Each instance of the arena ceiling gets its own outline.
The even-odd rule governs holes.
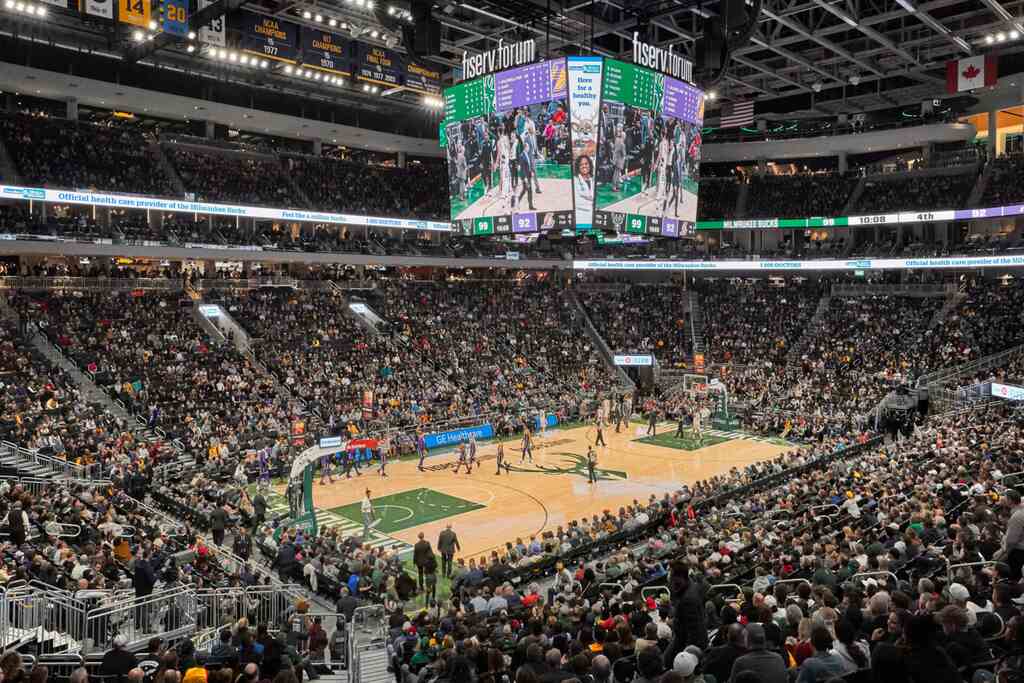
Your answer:
[[[720,99],[756,99],[758,115],[794,117],[828,116],[920,104],[922,100],[945,96],[945,63],[951,59],[997,51],[1000,56],[1000,76],[1024,70],[1024,0],[765,0],[749,42],[733,51],[725,75],[714,88]],[[635,30],[649,41],[693,57],[706,18],[714,15],[720,3],[712,0],[436,0],[433,11],[442,24],[442,52],[433,59],[448,72],[459,64],[463,51],[474,52],[533,37],[542,55],[593,53],[628,59]],[[203,60],[199,54],[187,53],[185,44],[158,40],[141,47],[109,23],[83,21],[79,14],[52,10],[46,21],[21,22],[9,12],[0,12],[0,34],[43,45],[102,54],[115,59],[188,72],[238,84],[354,105],[371,112],[410,114],[423,107],[422,97],[397,89],[367,93],[356,87],[332,89],[322,84],[294,82],[273,65],[267,73],[255,73]],[[232,7],[240,6],[323,28],[332,20],[363,42],[403,50],[399,28],[387,12],[409,8],[409,0],[220,0]],[[424,118],[438,114],[423,111]]]

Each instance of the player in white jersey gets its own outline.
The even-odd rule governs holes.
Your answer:
[[[669,164],[671,156],[671,144],[668,137],[668,133],[667,128],[663,130],[658,150],[657,177],[657,183],[656,200],[660,202],[667,196],[667,185]]]
[[[512,194],[511,163],[511,150],[509,137],[506,130],[499,136],[497,145],[498,157],[499,179],[499,196],[503,204],[507,202],[510,207]]]

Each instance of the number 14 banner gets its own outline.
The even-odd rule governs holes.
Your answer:
[[[151,19],[151,15],[150,0],[118,0],[118,9],[119,21],[125,23],[140,27],[148,30]]]

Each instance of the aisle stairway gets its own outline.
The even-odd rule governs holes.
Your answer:
[[[696,291],[688,291],[692,349],[694,354],[701,353],[705,353],[706,347],[704,337],[704,326],[703,313],[699,295]]]
[[[615,365],[612,356],[612,352],[607,343],[596,329],[585,309],[572,290],[567,289],[563,291],[564,300],[571,305],[576,312],[577,319],[581,322],[583,328],[606,365],[618,378],[620,385],[627,387],[629,392],[636,391],[636,386],[621,367]]]
[[[787,355],[787,366],[790,368],[796,368],[805,350],[812,339],[816,336],[829,309],[832,298],[831,293],[826,293],[821,298],[814,314],[800,338],[792,347]]]

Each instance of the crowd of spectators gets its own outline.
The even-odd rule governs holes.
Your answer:
[[[165,145],[164,150],[188,192],[193,194],[198,201],[292,208],[309,208],[293,190],[284,167],[276,157],[246,156],[210,151],[204,151],[200,148]]]
[[[693,352],[688,291],[674,286],[637,285],[612,288],[582,289],[576,294],[595,327],[614,353],[653,353],[661,363],[671,366],[683,364]]]
[[[798,174],[777,176],[771,175],[756,175],[752,177],[748,192],[746,218],[824,216],[839,216],[858,181],[855,177],[833,174]]]
[[[286,157],[284,162],[292,177],[317,209],[367,215],[412,217],[435,220],[447,220],[449,216],[447,197],[443,190],[447,182],[446,172],[441,164],[411,164],[406,169],[377,167],[333,160],[328,158]]]
[[[518,411],[549,405],[570,406],[608,386],[609,374],[592,350],[581,348],[571,310],[548,285],[541,283],[519,285],[492,282],[426,283],[387,281],[378,289],[370,304],[384,322],[374,331],[366,331],[347,309],[344,300],[331,293],[298,291],[249,293],[227,302],[228,309],[259,342],[256,352],[285,385],[336,424],[359,423],[368,409],[374,421],[390,427],[499,411]],[[372,406],[363,402],[371,391]]]
[[[895,211],[925,211],[939,209],[958,209],[964,207],[976,180],[977,173],[971,172],[937,176],[919,176],[913,175],[866,181],[865,186],[854,210],[858,213],[883,213]]]
[[[707,343],[706,361],[713,363],[748,365],[753,364],[784,365],[787,355],[803,334],[816,309],[822,293],[821,285],[817,283],[791,283],[785,287],[776,287],[763,280],[748,282],[742,280],[723,285],[718,282],[709,283],[699,289],[704,320],[704,336]]]
[[[172,188],[155,151],[138,128],[126,125],[97,125],[81,122],[73,124],[55,118],[20,115],[0,118],[0,137],[11,156],[23,182],[31,186],[71,189],[89,189],[155,195],[173,195]]]
[[[721,179],[712,179],[706,178],[701,180],[698,198],[698,220],[717,219],[732,219],[735,214],[739,191],[739,186],[733,178]]]
[[[987,170],[988,176],[984,191],[979,206],[985,207],[1004,206],[1019,203],[1024,197],[1024,155],[1018,154],[1000,157],[989,162]]]
[[[783,402],[785,407],[810,415],[820,411],[831,411],[847,417],[869,413],[888,391],[927,370],[926,359],[918,354],[933,316],[943,302],[935,298],[893,297],[832,298],[819,327],[802,350],[799,360],[799,375]]]
[[[161,428],[169,439],[178,439],[191,452],[208,453],[214,458],[237,452],[250,444],[288,433],[299,409],[278,394],[271,378],[227,341],[214,342],[192,318],[192,301],[178,294],[136,293],[65,294],[33,295],[32,303],[46,336],[92,376],[152,428]]]

